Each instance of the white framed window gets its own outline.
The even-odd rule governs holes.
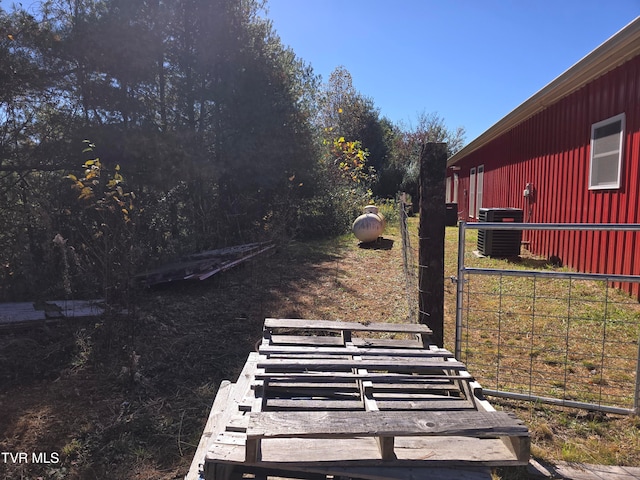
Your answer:
[[[459,177],[458,173],[454,173],[453,190],[453,195],[452,202],[454,203],[458,203],[458,193]]]
[[[476,168],[474,167],[470,169],[469,184],[469,216],[472,218],[476,218],[476,208],[475,204],[476,198]]]
[[[622,167],[624,134],[625,126],[625,114],[623,113],[607,119],[593,124],[591,130],[590,162],[589,179],[589,189],[613,189],[620,188]]]
[[[480,165],[477,169],[477,182],[476,191],[475,214],[475,218],[479,218],[479,211],[481,207],[482,209],[483,203],[483,183],[484,169],[484,165]]]

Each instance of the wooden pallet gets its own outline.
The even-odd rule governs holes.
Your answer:
[[[415,478],[486,479],[491,466],[525,465],[529,459],[529,435],[526,426],[510,414],[495,411],[481,396],[481,388],[448,350],[429,345],[430,330],[425,325],[354,323],[267,318],[258,352],[250,354],[237,383],[221,385],[190,473],[195,480],[200,463],[204,479],[228,479],[245,473],[292,478],[324,478],[328,475],[376,480]]]

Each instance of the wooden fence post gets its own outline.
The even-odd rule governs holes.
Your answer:
[[[447,153],[447,143],[428,143],[422,146],[420,164],[420,208],[419,231],[419,322],[428,326],[433,331],[432,342],[438,346],[443,348],[444,338],[444,245],[446,209],[445,202],[445,184]]]

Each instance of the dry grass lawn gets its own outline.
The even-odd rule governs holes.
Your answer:
[[[46,465],[0,463],[0,477],[10,479],[68,479],[103,478],[165,480],[181,478],[187,471],[219,383],[224,379],[235,380],[247,356],[259,338],[264,317],[334,319],[347,321],[402,322],[409,320],[399,230],[391,224],[378,248],[360,248],[353,236],[307,242],[289,242],[274,253],[205,281],[138,292],[130,316],[0,334],[0,452],[46,452],[59,454],[60,462]],[[595,414],[516,402],[492,401],[499,408],[515,411],[531,428],[534,454],[547,460],[568,460],[640,466],[640,421],[635,417]],[[446,279],[446,346],[452,350],[455,286]],[[448,242],[446,276],[455,275],[455,253]],[[455,228],[447,234],[455,239]]]

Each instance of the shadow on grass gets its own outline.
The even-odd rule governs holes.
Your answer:
[[[225,379],[236,380],[250,351],[261,336],[264,318],[277,315],[298,316],[302,298],[317,285],[335,283],[335,291],[349,293],[350,287],[337,281],[348,274],[341,267],[342,253],[347,244],[338,240],[291,243],[204,281],[181,282],[135,291],[131,317],[114,319],[101,318],[80,327],[59,328],[36,337],[33,331],[20,332],[0,339],[0,365],[12,366],[10,379],[1,376],[0,398],[12,398],[11,405],[0,424],[0,438],[11,438],[11,451],[41,451],[61,452],[61,460],[51,473],[51,466],[27,465],[0,473],[3,478],[13,479],[63,474],[71,478],[174,478],[186,474],[220,382]],[[38,423],[29,419],[45,416],[51,421]],[[23,357],[8,355],[10,350],[23,352]],[[33,351],[42,351],[41,360]],[[141,457],[145,468],[140,473]]]
[[[508,264],[516,265],[533,270],[543,270],[551,268],[557,268],[562,267],[561,261],[557,260],[557,261],[553,258],[548,260],[540,258],[534,258],[523,256],[506,256],[493,255],[485,257],[506,262]],[[484,256],[479,258],[485,258]]]
[[[373,250],[390,250],[393,248],[394,242],[393,240],[380,237],[376,241],[370,242],[359,242],[358,247],[362,249]]]

